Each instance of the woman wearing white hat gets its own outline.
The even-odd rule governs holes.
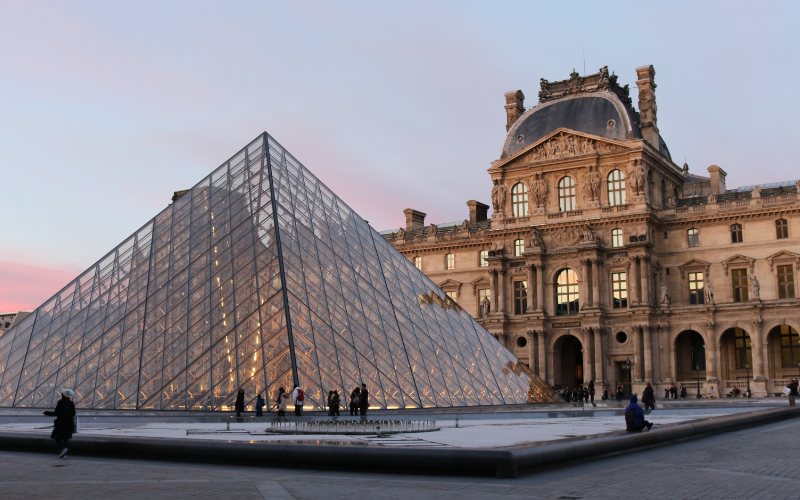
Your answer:
[[[58,401],[54,411],[45,411],[44,414],[48,416],[55,416],[54,429],[50,437],[55,440],[58,447],[61,449],[59,457],[65,460],[68,449],[68,440],[71,439],[74,429],[75,405],[71,399],[74,395],[74,391],[70,389],[64,389],[61,393],[62,398]]]

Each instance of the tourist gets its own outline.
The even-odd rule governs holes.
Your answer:
[[[609,393],[608,389],[604,389],[603,392],[601,399],[604,401],[609,399]],[[613,390],[612,391],[613,393]]]
[[[328,416],[332,416],[332,412],[331,401],[333,394],[333,390],[329,391],[327,398],[327,402],[326,402],[328,410]]]
[[[625,410],[626,431],[638,432],[641,431],[646,427],[650,430],[652,428],[653,424],[645,420],[644,412],[641,407],[637,403],[637,397],[634,393],[630,398],[630,405]]]
[[[244,401],[245,395],[244,388],[240,387],[237,392],[235,404],[236,417],[240,417],[242,412],[244,411]]]
[[[59,458],[65,459],[68,451],[68,441],[72,436],[75,429],[75,405],[71,399],[75,393],[70,389],[64,389],[61,393],[61,397],[57,403],[54,411],[44,411],[44,415],[56,417],[53,430],[50,437],[55,440],[57,446],[61,449]]]
[[[686,387],[685,387],[681,385],[680,392],[680,397],[682,398],[686,398],[687,396],[687,392]]]
[[[714,397],[714,390],[713,385],[710,390],[710,393],[709,398],[713,399]]]
[[[584,399],[584,403],[587,404],[588,404],[589,400],[589,391],[587,387],[583,387],[582,394]]]
[[[337,390],[333,390],[332,393],[329,404],[329,416],[340,416],[340,397]]]
[[[359,398],[359,403],[360,415],[364,418],[366,416],[369,403],[368,398],[369,396],[366,384],[362,383]]]
[[[617,390],[617,402],[622,402],[624,397],[624,387],[622,383],[618,383]]]
[[[591,401],[592,404],[594,404],[595,388],[594,382],[593,380],[589,382],[589,394]]]
[[[570,392],[568,387],[565,387],[562,391],[562,396],[566,403],[569,403],[570,401]]]
[[[665,394],[664,398],[667,399],[669,399],[670,395],[670,389],[669,387],[665,387]]]
[[[787,386],[790,390],[789,395],[788,393],[789,406],[795,406],[795,401],[798,394],[798,379],[793,379]]]
[[[256,417],[263,416],[263,408],[265,404],[265,400],[262,398],[261,393],[257,394],[255,409],[256,409]]]
[[[304,393],[298,384],[294,384],[294,389],[292,394],[292,398],[294,406],[295,416],[300,417],[302,416],[302,409],[304,402]]]
[[[654,390],[649,382],[643,392],[642,402],[643,402],[645,406],[645,410],[649,409],[654,410],[655,408],[655,399]]]
[[[355,389],[351,392],[349,410],[350,408],[350,415],[353,416],[357,415],[358,413],[360,394],[360,388],[355,386]]]
[[[277,417],[285,417],[285,412],[287,408],[287,403],[289,396],[284,387],[280,387],[276,401],[276,405],[278,409]]]
[[[676,386],[674,384],[670,389],[672,396],[673,399],[677,399],[678,397],[678,390]]]

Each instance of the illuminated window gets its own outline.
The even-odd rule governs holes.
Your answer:
[[[699,247],[700,242],[699,239],[699,230],[695,228],[687,230],[688,244],[689,247]]]
[[[524,242],[522,239],[518,239],[514,241],[514,255],[517,256],[521,256],[524,252],[525,248],[524,246]]]
[[[488,257],[488,250],[481,250],[479,256],[479,263],[480,267],[488,267],[489,263],[487,259]]]
[[[414,263],[415,267],[421,271],[422,269],[422,258],[418,256],[414,258]]]
[[[736,369],[745,369],[745,362],[752,368],[751,340],[748,334],[742,329],[737,327],[732,330],[734,330],[735,350],[735,363]]]
[[[739,243],[743,242],[742,225],[740,224],[734,224],[730,226],[731,234],[731,239],[732,243]]]
[[[795,298],[794,284],[793,279],[793,265],[781,265],[777,267],[777,272],[779,292],[779,299]]]
[[[734,302],[748,302],[749,297],[747,269],[734,269],[732,272],[732,281]]]
[[[700,304],[704,304],[704,272],[691,272],[688,273],[690,304],[695,305]]]
[[[528,216],[528,187],[522,182],[515,184],[512,188],[512,208],[514,217]]]
[[[613,304],[613,308],[627,308],[627,287],[626,272],[621,272],[617,273],[612,273],[612,284]]]
[[[784,219],[780,219],[775,221],[776,229],[776,235],[778,239],[783,239],[788,238],[788,221]]]
[[[574,211],[576,207],[576,186],[575,181],[570,177],[568,176],[561,179],[558,184],[558,190],[559,210],[562,212]]]
[[[446,270],[450,270],[454,269],[455,263],[455,258],[454,254],[451,253],[446,255]]]
[[[797,331],[789,325],[781,325],[775,328],[780,328],[781,353],[782,365],[783,368],[796,368],[800,359],[800,338]]]
[[[625,177],[623,172],[616,169],[609,173],[607,178],[608,198],[610,206],[626,205],[626,186]]]
[[[482,304],[485,298],[491,301],[491,296],[490,289],[479,289],[478,292],[478,305],[479,317],[484,317],[484,312]]]
[[[612,232],[612,247],[616,248],[621,247],[624,245],[623,233],[622,229],[613,229]]]
[[[454,301],[456,301],[457,297],[457,292],[455,291],[446,291],[445,293],[448,297]]]
[[[515,314],[518,315],[525,314],[527,311],[527,281],[514,281],[514,306]]]
[[[577,274],[571,269],[564,269],[558,275],[556,282],[557,292],[556,315],[569,315],[578,314],[579,310],[579,287]]]

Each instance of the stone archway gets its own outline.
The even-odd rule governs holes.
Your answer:
[[[767,364],[766,368],[768,375],[771,380],[780,380],[793,377],[797,377],[800,369],[797,364],[800,359],[800,337],[795,329],[789,325],[782,324],[774,327],[770,330],[767,336]]]
[[[706,380],[706,361],[705,342],[703,336],[699,333],[693,330],[684,330],[675,338],[675,375],[677,380],[682,381],[688,381],[696,379],[699,376],[701,380]],[[699,366],[700,370],[698,375],[697,367]]]
[[[554,383],[557,388],[569,387],[571,389],[584,384],[583,361],[583,349],[581,341],[573,335],[568,334],[562,336],[555,341],[553,349],[554,367]]]
[[[733,327],[725,330],[719,338],[720,350],[720,365],[718,369],[721,380],[731,383],[737,381],[745,381],[748,377],[752,377],[753,367],[751,340],[748,332],[741,328],[737,327]],[[724,386],[721,390],[725,390]]]

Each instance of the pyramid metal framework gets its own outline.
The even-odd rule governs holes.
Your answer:
[[[370,388],[370,406],[382,408],[441,407],[502,404],[551,399],[546,386],[496,340],[265,132],[0,338],[0,407],[53,407],[62,388],[73,387],[78,408],[142,410],[228,410],[239,386],[245,386],[249,408],[258,392],[274,401],[278,388],[300,383],[307,395],[306,408],[323,408],[329,390],[349,391],[363,382]]]

